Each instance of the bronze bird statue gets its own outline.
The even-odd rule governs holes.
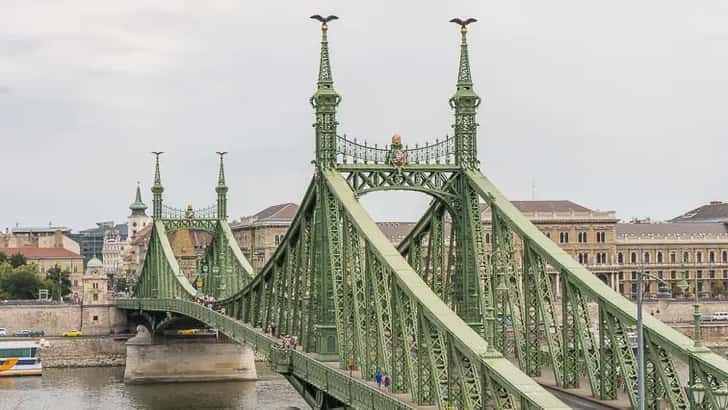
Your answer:
[[[323,24],[325,25],[330,21],[338,19],[338,17],[334,15],[330,15],[326,17],[322,17],[321,15],[317,14],[310,16],[310,18],[319,21]]]
[[[215,153],[222,157],[223,156],[229,152],[217,152]]]
[[[162,154],[165,152],[158,151],[156,152],[150,152],[153,154],[157,157],[160,157],[158,156]]]
[[[448,21],[459,25],[463,28],[470,24],[478,21],[477,19],[473,18],[468,18],[464,20],[459,18],[454,18]]]

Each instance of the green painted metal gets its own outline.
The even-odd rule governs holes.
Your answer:
[[[473,20],[452,20],[461,26],[460,58],[456,91],[449,104],[454,110],[454,136],[409,149],[398,137],[382,148],[337,135],[336,108],[342,99],[334,89],[328,45],[328,18],[315,17],[323,23],[317,89],[311,100],[316,120],[316,172],[304,196],[301,207],[279,248],[257,276],[238,248],[227,223],[227,189],[221,152],[216,205],[207,209],[164,211],[158,154],[156,152],[152,235],[134,300],[119,302],[122,308],[155,312],[172,312],[196,318],[271,356],[276,371],[284,374],[312,406],[342,405],[357,408],[408,408],[431,405],[441,408],[567,408],[529,377],[542,374],[542,355],[546,355],[559,387],[576,387],[585,374],[593,395],[601,399],[617,398],[616,374],[620,372],[630,401],[636,404],[636,366],[628,331],[636,322],[636,307],[594,276],[538,230],[478,171],[476,110],[481,101],[473,88],[467,44],[467,27]],[[689,363],[689,385],[701,381],[706,387],[706,408],[717,408],[715,389],[728,379],[728,361],[648,315],[645,320],[647,406],[655,409],[661,396],[675,409],[695,408],[675,370],[675,360]],[[422,192],[434,198],[430,208],[397,249],[392,245],[358,202],[358,197],[371,191],[406,190]],[[213,234],[213,240],[200,264],[201,293],[214,295],[226,316],[189,302],[197,294],[182,275],[167,240],[168,232],[184,228],[203,229]],[[346,374],[350,362],[366,381],[380,368],[392,376],[392,390],[410,399],[397,400]],[[275,335],[298,335],[304,353],[275,348],[263,328]],[[492,230],[486,233],[481,222],[481,204],[490,206]],[[598,334],[594,334],[588,308],[591,302],[598,306]],[[554,287],[561,289],[561,301],[554,297]]]

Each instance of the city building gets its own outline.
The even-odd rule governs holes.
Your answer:
[[[72,274],[74,273],[83,272],[83,260],[82,256],[64,248],[47,248],[29,247],[9,248],[1,247],[0,253],[4,253],[9,257],[15,254],[20,254],[24,256],[28,264],[37,265],[38,273],[44,278],[47,271],[52,268],[57,267]]]
[[[46,248],[63,248],[75,253],[80,253],[80,247],[78,243],[67,236],[71,232],[69,228],[49,225],[48,227],[23,227],[17,226],[12,229],[0,234],[0,247],[15,248],[25,247]]]
[[[101,257],[102,255],[103,270],[113,283],[114,278],[126,272],[126,265],[124,262],[124,255],[128,246],[128,241],[122,239],[120,234],[116,230],[111,230],[106,232],[104,239]]]
[[[710,203],[691,210],[669,221],[675,223],[679,222],[690,223],[704,223],[711,222],[728,223],[728,203],[720,201],[711,201]]]
[[[241,218],[237,223],[231,223],[231,229],[243,253],[256,271],[260,270],[272,256],[275,250],[284,237],[298,210],[299,206],[293,203],[286,203],[268,207],[251,216]]]
[[[103,245],[107,232],[112,231],[114,234],[119,236],[122,240],[126,240],[128,231],[126,224],[116,224],[112,221],[97,222],[97,227],[79,231],[79,232],[68,235],[74,240],[80,244],[80,253],[83,257],[86,264],[92,257],[103,258]]]
[[[103,305],[109,303],[108,281],[108,277],[104,271],[102,261],[97,258],[93,258],[88,261],[86,270],[82,276],[80,283],[81,287],[74,287],[74,296],[81,304]]]
[[[514,205],[546,235],[608,285],[628,297],[635,297],[638,272],[643,271],[660,279],[645,279],[645,297],[681,295],[683,278],[687,274],[688,294],[693,294],[695,279],[698,279],[698,291],[702,297],[728,295],[728,210],[725,215],[726,222],[709,221],[671,222],[634,221],[630,223],[621,223],[614,211],[593,210],[568,200],[536,201],[512,201]],[[259,271],[264,266],[282,240],[298,209],[295,204],[282,204],[267,208],[251,217],[243,218],[231,228],[243,252]],[[723,219],[723,208],[728,209],[728,204],[714,202],[708,205],[686,213],[681,218]],[[414,223],[384,222],[378,224],[386,236],[395,244],[400,242],[413,227]],[[486,243],[489,247],[491,218],[490,209],[484,206],[482,212]],[[560,277],[557,271],[551,270],[554,293],[560,296]],[[516,239],[515,250],[520,253],[520,243]]]

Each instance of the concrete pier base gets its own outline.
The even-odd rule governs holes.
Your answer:
[[[209,381],[248,381],[257,379],[254,357],[254,353],[250,348],[232,343],[223,343],[212,340],[185,340],[169,339],[152,343],[141,343],[132,339],[127,344],[126,365],[124,375],[124,381],[128,383],[204,382]]]

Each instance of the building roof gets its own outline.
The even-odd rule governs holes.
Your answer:
[[[684,222],[688,223],[703,222],[728,222],[728,202],[716,201],[711,201],[710,203],[691,210],[669,221],[672,222]]]
[[[410,232],[414,227],[417,224],[413,222],[377,222],[377,224],[380,229],[389,240],[396,245],[400,243]]]
[[[35,259],[73,259],[82,258],[82,256],[64,248],[47,248],[25,247],[19,248],[0,248],[0,251],[8,256],[20,253],[28,259],[32,260]]]
[[[54,233],[58,231],[66,233],[71,231],[69,228],[61,226],[49,226],[45,227],[15,227],[11,230],[13,234],[22,234],[43,233]]]
[[[132,215],[145,215],[145,211],[147,208],[146,204],[144,204],[141,197],[141,193],[139,184],[137,183],[136,193],[135,200],[132,204],[130,204],[129,208],[132,212]]]
[[[292,220],[295,216],[298,211],[299,206],[294,203],[285,203],[268,207],[252,216],[256,221],[267,220]]]
[[[568,200],[533,200],[531,201],[511,201],[514,206],[522,212],[589,212],[592,210]]]
[[[728,224],[720,223],[618,223],[616,226],[616,232],[617,236],[632,235],[683,235],[706,234],[728,234]]]
[[[98,269],[103,268],[103,263],[101,260],[94,256],[87,263],[87,268],[90,269],[96,268]]]

